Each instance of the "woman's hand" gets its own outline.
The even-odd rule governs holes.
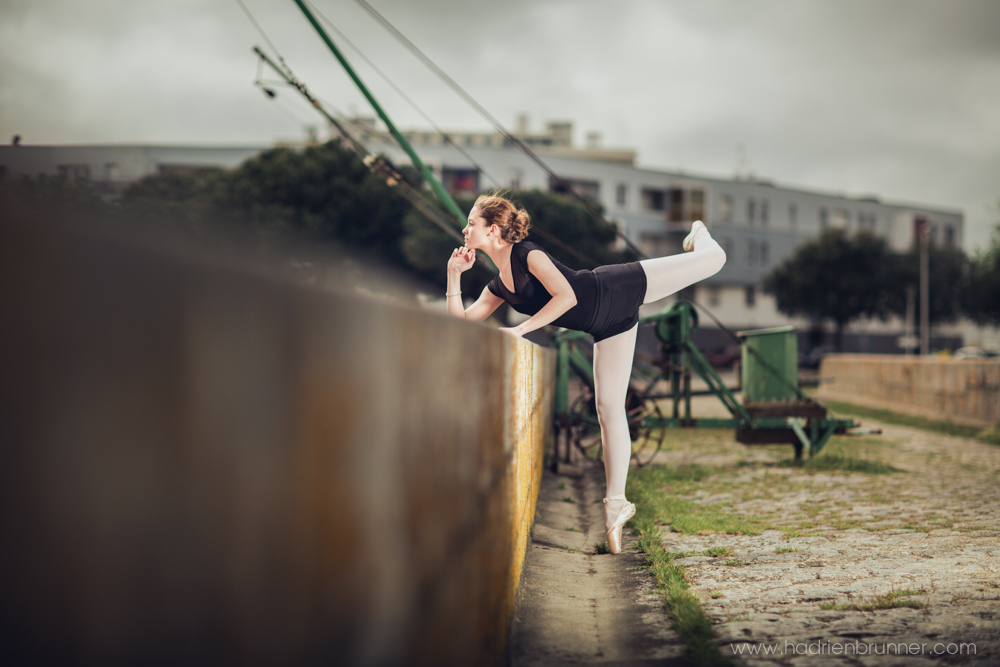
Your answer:
[[[465,247],[455,248],[451,257],[448,262],[447,268],[449,272],[454,272],[461,273],[470,269],[473,265],[476,258],[476,254],[474,250]]]
[[[516,338],[523,338],[524,332],[520,331],[519,327],[500,327],[499,331],[503,332]]]

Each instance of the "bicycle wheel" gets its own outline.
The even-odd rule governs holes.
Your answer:
[[[595,400],[591,391],[585,389],[576,399],[570,409],[571,425],[570,437],[573,444],[585,459],[589,460],[596,465],[603,467],[603,454],[601,432],[596,412]]]
[[[626,408],[632,445],[632,457],[639,468],[649,464],[662,447],[665,437],[662,419],[662,413],[656,401],[650,398],[644,393],[630,387],[626,400]]]

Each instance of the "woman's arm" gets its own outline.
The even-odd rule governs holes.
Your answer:
[[[530,273],[538,279],[552,297],[548,303],[526,321],[514,327],[503,329],[505,331],[520,336],[545,326],[561,316],[577,304],[576,294],[564,275],[557,269],[549,257],[543,252],[539,250],[533,250],[528,253],[527,262]]]
[[[493,313],[503,300],[494,294],[486,287],[473,305],[466,309],[461,298],[461,273],[469,269],[475,261],[475,252],[466,248],[456,248],[448,263],[446,298],[448,313],[453,316],[475,322],[482,322]]]

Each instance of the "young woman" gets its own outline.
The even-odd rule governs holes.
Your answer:
[[[727,260],[724,252],[701,221],[695,221],[682,247],[688,253],[575,272],[561,264],[534,243],[523,241],[530,225],[529,214],[501,196],[483,195],[476,200],[464,229],[465,247],[455,249],[448,263],[447,304],[449,314],[472,321],[483,321],[504,301],[530,318],[515,327],[500,329],[518,337],[549,324],[589,332],[594,338],[593,362],[597,413],[601,429],[607,486],[605,504],[607,542],[612,553],[620,552],[622,527],[635,513],[635,506],[626,500],[625,489],[631,450],[625,403],[632,366],[640,305],[662,299],[718,272]],[[473,304],[466,309],[460,297],[461,274],[473,266],[477,250],[483,250],[500,270]]]

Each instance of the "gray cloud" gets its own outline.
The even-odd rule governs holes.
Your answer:
[[[737,144],[744,143],[754,172],[784,183],[833,191],[862,192],[966,210],[969,241],[982,245],[999,214],[988,209],[1000,196],[1000,4],[990,0],[845,0],[807,3],[784,0],[623,1],[549,0],[507,2],[370,0],[381,11],[497,117],[511,124],[518,113],[528,112],[536,126],[549,119],[571,119],[579,132],[602,131],[606,144],[636,147],[644,164],[724,176],[735,170]],[[302,135],[302,124],[320,125],[316,116],[289,92],[270,102],[250,85],[257,67],[249,47],[262,41],[234,0],[178,0],[168,4],[102,0],[0,0],[0,137],[21,133],[27,143],[128,141],[260,143]],[[485,124],[386,34],[355,3],[347,0],[315,0],[317,6],[444,128],[485,128]],[[367,105],[291,2],[244,0],[298,75],[320,96],[342,109],[368,113]],[[347,48],[365,80],[401,126],[425,126],[425,122]]]

